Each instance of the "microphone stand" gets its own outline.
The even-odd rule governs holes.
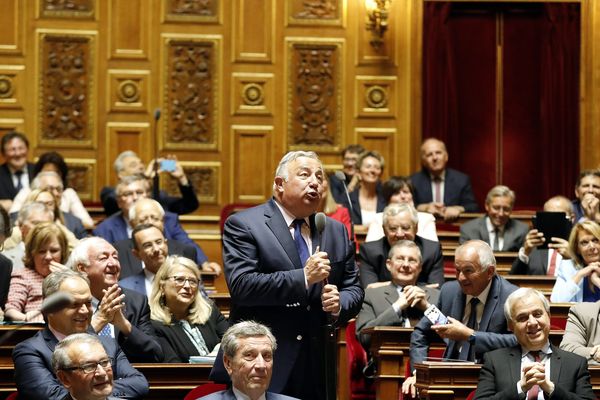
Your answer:
[[[154,124],[153,128],[154,144],[154,161],[153,170],[154,174],[153,179],[153,192],[152,196],[154,200],[159,201],[160,188],[159,185],[159,178],[158,151],[159,153],[158,144],[158,122],[160,118],[161,114],[160,108],[157,108],[154,113]]]

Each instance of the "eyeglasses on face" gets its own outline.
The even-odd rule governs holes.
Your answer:
[[[79,366],[75,366],[66,368],[62,368],[63,370],[68,371],[79,370],[86,374],[94,373],[100,365],[104,369],[110,369],[112,366],[112,359],[108,358],[101,360],[97,362],[92,362],[83,364]]]
[[[180,276],[170,276],[169,279],[173,280],[177,286],[184,286],[186,282],[193,288],[198,287],[199,281],[195,278],[191,278]]]

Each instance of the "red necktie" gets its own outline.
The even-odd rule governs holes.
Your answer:
[[[534,385],[527,393],[527,400],[536,400],[538,399],[539,389],[539,385]],[[539,351],[531,351],[530,354],[534,357],[534,361],[536,362],[540,362],[541,361],[539,353]]]
[[[554,250],[553,251],[548,268],[547,275],[550,276],[555,276],[556,262],[558,251]]]
[[[443,200],[441,197],[441,178],[437,177],[435,178],[434,179],[435,196],[434,201],[442,204]]]

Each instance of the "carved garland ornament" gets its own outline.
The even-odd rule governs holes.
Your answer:
[[[43,10],[55,12],[59,11],[78,12],[88,12],[92,11],[92,0],[43,0]]]
[[[337,18],[337,0],[303,0],[303,9],[294,15],[294,18],[301,19],[333,19]]]
[[[216,0],[171,0],[170,3],[169,13],[177,15],[211,16],[215,14],[214,12],[216,5]]]

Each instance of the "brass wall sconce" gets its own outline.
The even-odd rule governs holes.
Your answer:
[[[365,0],[365,5],[367,18],[366,23],[366,30],[372,32],[372,38],[369,43],[376,49],[379,49],[383,42],[383,38],[388,26],[388,22],[389,6],[392,0]]]

